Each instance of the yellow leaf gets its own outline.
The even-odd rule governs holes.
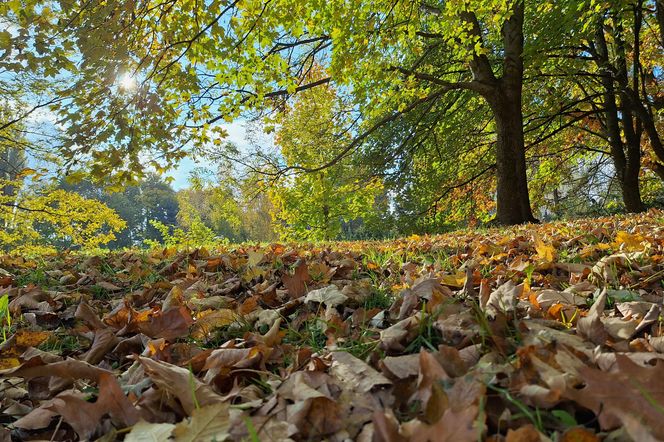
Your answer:
[[[546,245],[537,235],[535,238],[535,247],[537,254],[541,261],[545,263],[552,263],[555,259],[555,248],[550,245]]]
[[[26,177],[32,175],[37,175],[38,173],[35,169],[29,168],[25,168],[21,170],[17,176],[19,178]]]
[[[229,309],[221,309],[217,310],[207,310],[198,315],[190,336],[195,339],[204,339],[213,329],[225,326],[231,324],[235,319],[235,313]]]
[[[261,261],[264,257],[264,253],[257,251],[253,250],[249,250],[247,253],[248,257],[247,266],[250,267],[254,267],[261,262]]]
[[[217,403],[198,408],[193,411],[190,419],[186,419],[176,425],[173,431],[173,435],[176,442],[190,442],[199,441],[201,442],[222,441],[227,439],[229,435],[230,424],[229,413],[229,405],[226,403]]]
[[[10,369],[16,367],[20,365],[20,362],[18,358],[10,357],[12,358],[0,358],[0,370]]]
[[[462,288],[465,284],[466,276],[465,272],[459,272],[452,275],[444,275],[440,277],[440,283],[452,287],[458,288]]]
[[[646,247],[642,244],[645,239],[642,235],[638,234],[631,234],[627,232],[623,231],[618,231],[616,235],[615,245],[625,251],[641,251]]]
[[[36,347],[50,337],[52,333],[48,331],[39,331],[23,330],[19,330],[15,335],[16,341],[15,345],[22,348]]]

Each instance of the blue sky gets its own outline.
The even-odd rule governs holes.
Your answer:
[[[164,174],[164,178],[169,176],[175,179],[170,183],[175,191],[188,187],[189,183],[188,180],[191,172],[197,168],[207,168],[213,170],[215,169],[214,164],[204,158],[194,158],[188,157],[179,162],[177,167]],[[223,140],[234,144],[239,148],[240,152],[248,152],[251,150],[247,132],[247,122],[243,120],[239,120],[235,122],[220,124],[227,132],[229,136]],[[33,124],[50,126],[55,125],[56,117],[50,110],[44,108],[37,111],[30,116],[28,121]],[[260,139],[262,143],[273,145],[273,137],[262,133]],[[30,167],[48,167],[48,164],[34,163],[34,157],[29,163]]]
[[[190,172],[196,168],[204,167],[205,168],[213,168],[213,164],[204,159],[193,159],[188,157],[181,161],[175,169],[165,174],[165,176],[171,176],[175,180],[170,184],[176,191],[188,186],[188,180]],[[225,140],[238,146],[241,151],[249,151],[249,143],[247,139],[246,123],[243,121],[223,124],[219,125],[227,131],[228,136]]]

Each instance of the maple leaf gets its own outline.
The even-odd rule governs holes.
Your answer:
[[[294,274],[292,275],[286,273],[282,275],[282,281],[292,299],[300,297],[307,293],[307,283],[311,281],[308,270],[308,266],[304,260],[299,260],[296,265]]]
[[[556,250],[554,246],[545,244],[538,235],[535,238],[535,247],[538,257],[542,262],[546,264],[554,262],[556,258]]]
[[[644,247],[643,243],[645,239],[641,234],[631,234],[627,232],[623,231],[617,231],[615,239],[615,245],[622,250],[629,252],[633,252],[642,251]]]
[[[99,378],[99,396],[96,402],[92,403],[85,400],[85,395],[76,392],[66,391],[60,394],[53,399],[44,403],[30,413],[14,423],[17,427],[30,429],[45,428],[50,423],[51,417],[59,415],[77,432],[82,439],[88,439],[100,423],[102,416],[107,413],[122,426],[131,426],[139,420],[140,416],[139,412],[126,397],[115,377],[110,374],[102,373]]]
[[[651,436],[652,440],[664,440],[664,361],[659,361],[654,367],[643,367],[631,361],[629,357],[622,355],[616,355],[617,370],[612,372],[606,372],[588,367],[579,368],[579,372],[586,386],[581,389],[569,389],[565,391],[564,395],[585,407],[594,411],[602,428],[608,430],[624,425],[626,430],[634,440],[646,440],[642,437],[646,434]]]
[[[219,309],[215,310],[208,310],[204,311],[199,314],[189,335],[193,338],[198,340],[206,338],[215,328],[226,326],[234,322],[236,318],[236,314],[231,309]]]
[[[168,440],[175,426],[174,424],[166,423],[149,423],[143,420],[141,420],[133,426],[131,430],[124,439],[125,442],[151,442],[164,441]]]
[[[141,363],[146,373],[159,388],[171,393],[179,400],[186,413],[190,414],[198,407],[222,401],[222,397],[216,394],[211,388],[195,378],[191,372],[187,369],[163,362],[154,361],[148,358],[142,357],[138,357],[139,362]]]
[[[230,424],[229,417],[229,405],[226,403],[218,403],[195,409],[188,420],[180,423],[175,426],[172,434],[176,442],[204,442],[223,441],[228,437]]]
[[[403,425],[401,434],[405,436],[409,442],[475,442],[482,433],[481,429],[476,428],[476,422],[478,411],[478,407],[474,406],[470,406],[462,410],[456,412],[451,409],[446,409],[441,418],[435,424],[430,425],[418,420],[411,421]]]
[[[102,429],[132,428],[124,440],[213,439],[245,440],[257,434],[260,440],[350,439],[359,440],[472,440],[495,437],[511,440],[540,440],[542,434],[560,432],[562,441],[597,441],[592,424],[573,427],[559,419],[547,419],[535,430],[513,415],[513,402],[497,394],[484,402],[487,381],[508,386],[510,395],[530,409],[554,407],[562,401],[571,415],[583,409],[594,410],[603,429],[622,427],[634,441],[661,439],[662,361],[663,340],[657,318],[661,313],[661,265],[664,261],[664,244],[653,240],[658,227],[643,214],[628,218],[610,218],[516,228],[479,234],[473,231],[380,243],[357,242],[310,245],[240,247],[211,257],[209,250],[158,250],[146,255],[132,251],[88,258],[72,254],[36,260],[0,256],[0,265],[12,274],[10,285],[0,291],[24,325],[0,346],[0,354],[12,369],[2,370],[3,414],[15,417],[21,437],[74,438],[93,437]],[[494,425],[485,426],[482,405],[489,405],[506,423],[499,435]],[[15,285],[39,269],[49,277],[49,287],[38,281],[22,288]],[[572,259],[581,258],[585,263],[556,263],[555,244]],[[90,297],[86,286],[107,286],[105,297]],[[100,387],[94,403],[81,388],[87,384]],[[60,417],[64,424],[56,434],[52,426]],[[209,332],[224,327],[202,346]],[[444,250],[445,264],[434,257]],[[248,270],[261,278],[246,279]],[[113,373],[105,368],[120,361]],[[133,365],[120,362],[135,357]]]

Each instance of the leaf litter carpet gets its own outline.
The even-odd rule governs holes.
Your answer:
[[[137,251],[94,256],[68,253],[31,259],[11,256],[0,257],[0,296],[7,295],[9,317],[3,317],[6,338],[0,346],[0,440],[251,441],[529,441],[664,441],[664,320],[662,314],[664,266],[664,212],[652,211],[646,214],[407,238],[394,241],[305,244],[243,245],[217,249]]]

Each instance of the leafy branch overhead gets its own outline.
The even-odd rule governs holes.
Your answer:
[[[394,193],[418,204],[405,210],[453,220],[471,212],[463,221],[486,220],[491,212],[502,225],[536,221],[544,205],[560,213],[566,206],[560,203],[599,185],[619,194],[619,203],[629,212],[642,212],[662,190],[664,151],[661,135],[661,2],[461,0],[438,2],[295,2],[291,0],[186,2],[108,2],[24,0],[3,2],[0,17],[9,27],[0,34],[2,85],[22,106],[0,126],[2,132],[47,108],[56,123],[56,160],[71,177],[86,175],[115,182],[117,188],[145,178],[149,169],[163,173],[189,155],[212,150],[223,156],[229,123],[251,119],[260,121],[295,105],[303,97],[333,89],[328,112],[336,113],[334,142],[314,164],[268,163],[285,171],[304,170],[320,172],[346,158],[362,158],[364,179],[381,177]],[[266,164],[248,165],[267,174]],[[590,195],[591,204],[602,200],[603,195]]]

